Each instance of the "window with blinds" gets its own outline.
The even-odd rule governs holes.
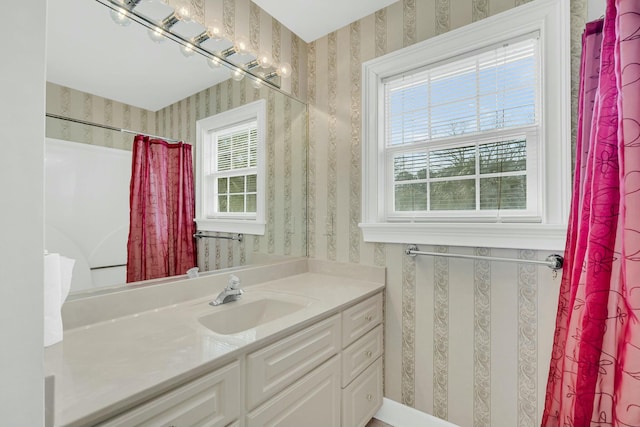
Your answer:
[[[257,132],[257,120],[248,122],[228,128],[212,132],[210,140],[211,146],[209,150],[211,157],[207,174],[207,198],[211,203],[207,204],[207,217],[212,218],[222,216],[250,217],[255,216],[257,205]]]
[[[490,217],[505,215],[533,215],[537,212],[536,179],[539,126],[539,56],[537,35],[531,35],[418,70],[383,80],[384,112],[384,150],[387,167],[387,216],[391,218],[407,216],[440,217],[447,215]]]

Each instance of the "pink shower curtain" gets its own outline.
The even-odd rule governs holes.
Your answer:
[[[127,282],[137,281],[183,274],[196,265],[194,234],[195,230],[194,217],[194,187],[191,145],[182,143],[174,144],[140,135],[134,138],[132,173],[130,188],[130,227],[127,248]]]
[[[588,23],[583,40],[578,119],[576,172],[554,340],[542,425],[546,426],[640,426],[640,116],[640,0],[608,0],[604,22]]]

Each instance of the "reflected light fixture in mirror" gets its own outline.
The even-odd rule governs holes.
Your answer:
[[[179,1],[169,15],[162,18],[152,18],[136,11],[136,7],[141,3],[146,5],[161,4],[166,8],[170,7],[162,0],[95,0],[110,9],[111,17],[115,23],[121,26],[129,25],[133,21],[148,28],[151,40],[158,43],[165,39],[169,39],[179,44],[181,52],[185,57],[189,57],[196,53],[207,58],[210,68],[215,68],[219,65],[224,65],[231,69],[232,78],[239,82],[247,74],[275,88],[280,89],[279,81],[275,77],[288,78],[291,74],[291,65],[285,62],[276,65],[273,72],[273,59],[270,52],[263,51],[258,54],[253,52],[248,38],[244,36],[238,36],[229,47],[221,51],[212,51],[202,44],[208,40],[226,40],[223,31],[223,27],[217,19],[213,19],[208,25],[194,20],[194,14],[190,2],[183,0]],[[183,33],[173,30],[178,22],[193,24],[196,29],[199,25],[203,30],[194,36],[187,37]],[[265,69],[265,73],[258,73],[251,70],[258,67]],[[233,61],[245,61],[249,58],[248,62],[237,63]]]
[[[148,34],[150,39],[155,42],[159,43],[163,42],[166,38],[165,37],[164,31],[160,28],[159,27],[155,27],[155,28],[148,29]]]
[[[123,26],[127,26],[131,24],[131,20],[128,16],[128,14],[125,9],[119,9],[121,10],[113,9],[110,12],[111,19],[118,25]]]

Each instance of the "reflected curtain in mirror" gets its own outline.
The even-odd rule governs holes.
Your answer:
[[[130,188],[130,226],[127,247],[127,283],[183,274],[196,265],[195,243],[193,235],[195,231],[194,214],[194,188],[192,154],[192,146],[184,143],[171,144],[165,141],[138,135],[134,139],[131,183]]]

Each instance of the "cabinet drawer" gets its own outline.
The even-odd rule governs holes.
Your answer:
[[[239,417],[241,411],[240,404],[240,371],[238,361],[224,367],[139,406],[123,414],[98,425],[100,427],[166,427],[170,426],[181,427],[221,427],[226,426]]]
[[[376,413],[382,404],[382,358],[379,358],[347,387],[343,389],[342,402],[342,426],[355,427],[364,427],[368,422]]]
[[[325,427],[340,426],[340,356],[336,356],[316,369],[288,388],[252,412],[247,415],[246,425],[252,427],[274,426],[283,427]]]
[[[374,361],[383,354],[383,329],[382,324],[378,326],[361,338],[356,341],[343,351],[342,362],[342,387],[346,386],[352,381]]]
[[[347,346],[370,330],[382,321],[382,294],[380,293],[344,311],[342,315],[342,334],[343,332],[342,343],[343,347]]]
[[[334,316],[251,354],[247,358],[247,408],[251,409],[291,384],[340,351],[340,314]]]

